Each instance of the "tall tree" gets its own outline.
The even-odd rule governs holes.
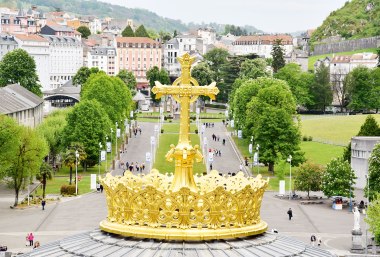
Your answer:
[[[339,103],[340,111],[343,112],[348,103],[348,98],[347,83],[345,71],[339,69],[335,69],[331,74],[331,83],[334,95],[338,102]]]
[[[363,66],[359,66],[350,72],[347,76],[346,83],[347,83],[348,91],[349,102],[348,107],[354,110],[358,111],[363,110],[367,110],[375,107],[372,101],[371,93],[374,86],[373,84],[373,80],[371,72],[371,69]]]
[[[133,30],[130,25],[127,25],[124,30],[123,30],[121,34],[122,34],[123,37],[135,37],[135,34]]]
[[[380,193],[380,144],[376,144],[373,150],[369,159],[369,167],[368,171],[369,177],[368,182],[369,180],[369,191],[368,188],[368,183],[364,189],[365,197],[369,198],[371,200],[374,198],[375,194]],[[368,194],[368,190],[369,192],[369,197]]]
[[[253,136],[255,143],[260,145],[260,160],[268,164],[268,171],[274,172],[274,164],[281,159],[286,159],[289,155],[293,155],[292,163],[296,166],[304,161],[304,153],[300,151],[300,134],[299,121],[294,123],[294,118],[296,107],[294,99],[288,85],[284,81],[270,78],[259,78],[260,83],[262,83],[261,87],[258,91],[257,96],[252,97],[246,108],[246,113],[247,117],[245,126],[249,136]]]
[[[305,191],[307,192],[308,198],[310,198],[310,191],[319,191],[321,190],[322,182],[322,177],[323,169],[321,166],[307,162],[299,167],[299,168],[295,175],[294,185],[296,190]]]
[[[14,119],[5,115],[0,114],[0,180],[6,175],[7,170],[12,166],[12,160],[14,156],[17,151],[17,147],[19,143],[21,131],[21,128]]]
[[[266,62],[264,59],[260,58],[255,58],[257,59],[248,59],[242,62],[240,69],[240,72],[239,77],[244,78],[248,78],[255,79],[259,77],[268,77],[271,75],[269,71],[268,72]]]
[[[294,63],[289,63],[279,70],[274,76],[275,78],[283,80],[287,82],[295,98],[297,105],[301,106],[305,106],[305,105],[310,103],[310,95],[309,88],[312,83],[314,79],[314,74],[307,72],[303,72],[300,67],[300,66]]]
[[[12,166],[7,170],[7,176],[12,179],[10,181],[10,185],[15,191],[15,199],[14,206],[17,206],[18,204],[19,191],[23,185],[29,186],[28,181],[29,183],[30,178],[38,173],[43,159],[48,153],[48,147],[46,141],[40,136],[31,129],[26,127],[21,127],[21,131],[19,141],[17,145],[17,148],[12,157],[10,161]]]
[[[117,75],[125,84],[129,89],[131,91],[136,89],[137,82],[135,77],[133,73],[130,71],[123,69],[122,71],[121,69]]]
[[[90,29],[86,26],[79,26],[77,29],[78,32],[81,33],[82,38],[83,38],[87,39],[91,34],[91,33]]]
[[[208,63],[215,76],[214,80],[218,83],[220,81],[221,77],[221,66],[227,62],[227,58],[229,55],[227,50],[219,48],[215,48],[207,52],[204,56],[205,62]]]
[[[0,64],[0,86],[3,87],[9,84],[17,83],[24,87],[38,96],[42,96],[41,86],[38,82],[39,80],[36,69],[36,65],[34,59],[24,50],[19,48],[7,53],[3,58]]]
[[[380,194],[376,194],[376,195],[373,199],[368,207],[367,214],[367,218],[366,216],[365,221],[369,224],[369,228],[372,233],[375,237],[376,244],[380,244]]]
[[[103,109],[107,112],[108,116],[112,123],[123,121],[128,113],[129,113],[132,99],[130,91],[120,79],[116,77],[111,77],[103,73],[99,73],[92,76],[88,79],[82,92],[82,100],[90,100],[95,99],[102,105]]]
[[[136,29],[135,34],[135,36],[138,37],[149,37],[149,35],[144,26],[142,25],[141,25]]]
[[[339,196],[354,197],[354,186],[356,177],[354,171],[351,167],[348,161],[344,161],[342,158],[334,159],[327,164],[326,169],[322,177],[322,187],[321,189],[325,195],[329,197],[334,196]]]
[[[196,79],[201,86],[209,85],[213,81],[214,75],[208,64],[204,62],[202,62],[192,68],[191,72],[191,76]]]
[[[52,178],[52,169],[51,165],[45,162],[42,162],[41,166],[38,173],[36,175],[36,179],[40,181],[42,185],[42,197],[44,200],[45,196],[47,180],[51,180]]]
[[[150,87],[153,88],[155,85],[155,81],[159,81],[162,84],[170,84],[170,79],[168,73],[165,69],[161,69],[161,70],[156,66],[154,66],[147,71],[146,75],[149,82]],[[155,95],[152,91],[151,94],[152,100],[154,103],[158,103],[162,100],[160,99],[156,99]]]
[[[67,124],[64,130],[65,145],[68,146],[73,142],[79,142],[83,144],[87,157],[83,164],[86,171],[87,166],[92,166],[99,162],[99,142],[104,143],[104,139],[109,131],[111,124],[107,114],[100,103],[95,100],[83,100],[74,106],[72,111],[67,115]]]
[[[312,97],[312,101],[313,103],[308,106],[310,108],[319,109],[325,112],[326,108],[326,107],[330,105],[333,99],[332,90],[331,86],[330,81],[329,67],[325,65],[322,63],[316,70],[315,74],[315,78],[312,84],[311,83],[310,92]]]
[[[272,66],[274,73],[277,73],[278,70],[285,66],[285,60],[284,58],[285,52],[282,46],[282,40],[280,39],[276,39],[273,45],[273,47],[271,52],[272,58]]]
[[[87,67],[81,67],[74,76],[73,79],[73,85],[79,85],[83,86],[87,80],[90,76],[91,74],[95,74],[99,72],[99,69],[96,67],[90,68],[90,69]],[[83,88],[82,89],[83,91]]]

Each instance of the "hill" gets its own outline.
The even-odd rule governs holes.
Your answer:
[[[350,1],[347,1],[343,7],[335,11],[331,12],[329,16],[324,21],[321,26],[316,29],[311,38],[311,42],[316,42],[334,36],[340,36],[346,39],[351,39],[368,37],[380,35],[380,1],[376,0],[354,0]]]
[[[194,23],[186,24],[179,20],[162,17],[153,12],[145,9],[131,8],[115,5],[94,0],[16,0],[0,0],[0,6],[4,6],[14,8],[20,7],[21,6],[26,9],[30,8],[31,5],[37,5],[39,10],[48,11],[53,11],[57,9],[73,14],[80,15],[93,15],[100,18],[109,17],[119,20],[133,19],[136,24],[144,24],[145,27],[152,29],[158,32],[161,31],[172,32],[175,30],[182,32],[184,32],[194,28],[210,26],[214,27],[218,33],[224,32],[224,25],[215,23],[205,24],[200,24]],[[252,26],[244,26],[248,33],[263,32]]]

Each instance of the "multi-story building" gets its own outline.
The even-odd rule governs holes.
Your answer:
[[[46,20],[43,13],[37,12],[31,9],[27,12],[24,12],[21,8],[17,14],[9,13],[1,13],[1,21],[0,32],[13,33],[35,33],[39,32],[41,27],[46,23]]]
[[[42,91],[50,89],[49,72],[49,41],[43,37],[35,34],[14,34],[15,41],[18,43],[18,48],[22,48],[27,52],[34,58],[36,65],[36,69],[40,82],[42,86]]]
[[[215,44],[216,40],[216,33],[214,29],[212,28],[199,28],[197,31],[198,36],[203,39],[204,44],[206,45]]]
[[[92,17],[89,22],[89,28],[91,32],[91,34],[97,34],[97,33],[102,31],[102,25],[101,20],[95,17]]]
[[[160,43],[149,38],[145,37],[116,37],[117,54],[116,69],[115,73],[119,73],[119,70],[125,69],[133,72],[136,78],[139,87],[148,87],[148,81],[146,77],[146,71],[155,66],[161,68],[161,56],[162,52]]]
[[[17,48],[18,46],[17,42],[15,40],[13,35],[7,34],[1,34],[0,37],[0,60],[9,52]]]
[[[250,36],[242,36],[237,39],[233,44],[233,54],[238,55],[245,55],[254,53],[262,57],[268,58],[271,57],[271,53],[273,46],[277,40],[281,40],[281,43],[286,55],[290,55],[290,54],[293,49],[293,38],[289,35],[254,35]]]
[[[75,75],[79,68],[83,66],[83,47],[81,41],[74,37],[70,37],[49,35],[41,35],[49,42],[49,81],[50,89],[55,89],[60,87],[73,77]]]
[[[17,84],[13,84],[5,87],[0,87],[0,113],[11,117],[15,119],[19,123],[17,124],[28,126],[34,128],[39,125],[42,121],[43,117],[43,99],[39,97],[23,87]]]
[[[76,32],[73,28],[56,24],[54,25],[52,25],[48,24],[41,28],[41,34],[46,35],[64,36],[69,37],[76,37],[79,39],[81,39],[80,33]]]
[[[167,70],[169,74],[169,76],[176,77],[180,74],[180,65],[178,62],[177,57],[180,56],[179,53],[180,52],[179,47],[179,43],[177,38],[173,38],[165,43],[164,46],[164,52],[163,61],[165,70]]]
[[[116,75],[115,71],[116,65],[115,63],[116,59],[116,49],[112,47],[93,47],[87,54],[87,59],[86,63],[89,68],[96,67],[103,71],[108,75],[112,76]]]

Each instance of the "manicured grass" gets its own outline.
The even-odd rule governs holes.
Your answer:
[[[46,194],[60,194],[60,189],[62,185],[69,185],[69,178],[68,176],[60,177],[57,176],[52,179],[47,181],[46,190]],[[79,181],[78,179],[78,194],[84,194],[92,191],[90,188],[90,175],[88,174],[85,175],[78,173],[78,177],[81,176],[81,180]],[[38,189],[37,195],[42,195],[42,189]],[[75,176],[75,173],[74,173],[72,186],[73,185],[75,186],[74,180]]]
[[[301,150],[305,152],[305,156],[307,160],[311,162],[316,164],[325,165],[331,161],[331,159],[339,157],[343,155],[344,147],[321,143],[308,141],[309,142],[301,142]]]
[[[179,123],[167,123],[163,124],[162,128],[164,131],[164,133],[179,133],[180,125]],[[195,123],[191,123],[190,126],[190,133],[195,133],[195,129],[197,129],[196,125]]]
[[[302,135],[308,136],[312,136],[314,141],[320,141],[334,144],[347,145],[351,138],[356,135],[359,131],[361,126],[364,122],[367,116],[368,115],[353,115],[345,116],[323,115],[303,115],[302,118],[302,125],[301,129]],[[372,116],[380,123],[380,113]]]
[[[269,184],[267,190],[272,191],[279,191],[279,178],[277,177],[270,177],[269,182]],[[285,180],[285,193],[288,194],[289,192],[289,183],[290,179],[291,178],[287,177],[283,180]],[[294,189],[294,178],[292,178],[292,189]],[[262,177],[265,179],[266,179],[266,177]]]
[[[166,153],[170,150],[170,144],[177,145],[179,136],[178,134],[179,124],[166,124],[163,127],[165,132],[160,135],[160,141],[159,146],[156,153],[156,158],[153,167],[157,169],[162,173],[173,173],[175,168],[174,165],[174,158],[172,162],[167,161],[165,157]],[[207,169],[203,163],[204,162],[199,163],[194,162],[194,173],[202,173]],[[190,134],[190,139],[193,146],[200,143],[198,134]],[[178,126],[177,133],[166,133],[166,131],[170,129],[170,130],[174,131],[176,125]]]
[[[332,58],[333,55],[337,56],[346,55],[351,55],[356,53],[360,53],[369,52],[376,53],[376,48],[369,48],[367,49],[362,49],[353,51],[345,52],[340,52],[338,53],[321,55],[311,56],[308,59],[308,70],[314,70],[314,66],[315,62],[319,59],[325,59],[323,58],[328,57]]]

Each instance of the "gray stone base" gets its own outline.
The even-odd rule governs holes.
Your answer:
[[[362,233],[360,229],[358,230],[352,230],[352,246],[350,252],[355,253],[362,253],[365,251],[363,251],[364,249],[362,243]]]

